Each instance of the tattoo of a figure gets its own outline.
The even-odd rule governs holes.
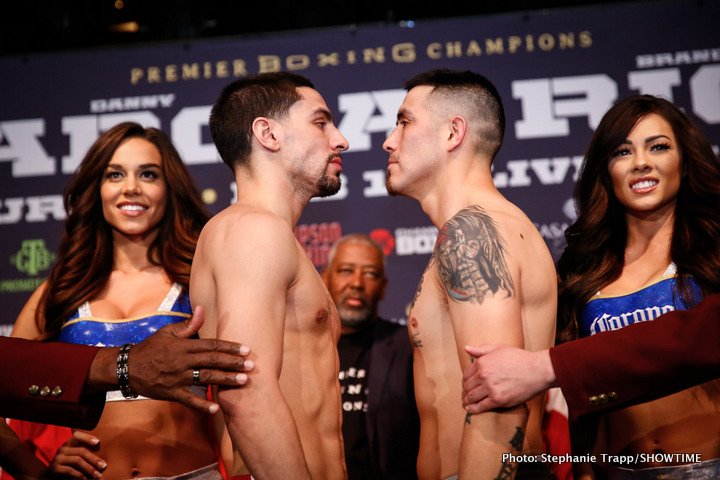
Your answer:
[[[519,466],[517,464],[509,461],[504,461],[498,474],[495,478],[495,480],[503,480],[510,479]],[[509,442],[514,451],[521,452],[524,440],[524,432],[522,428],[516,426],[516,432],[510,440]]]
[[[462,210],[449,220],[439,232],[434,255],[438,262],[438,271],[442,282],[451,299],[460,302],[482,303],[486,297],[494,295],[502,291],[510,298],[515,294],[515,287],[505,259],[505,243],[492,218],[480,206],[474,205]]]

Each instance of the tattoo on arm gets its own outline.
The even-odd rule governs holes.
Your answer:
[[[517,451],[521,451],[523,446],[524,440],[524,430],[520,427],[516,427],[516,431],[513,437],[509,442],[512,448]]]
[[[513,474],[518,467],[518,465],[509,461],[504,461],[498,474],[495,478],[495,480],[506,480],[511,479]]]
[[[450,297],[455,301],[481,304],[487,296],[491,296],[503,291],[509,298],[515,294],[515,285],[507,267],[505,243],[493,220],[481,207],[474,205],[460,211],[443,226],[439,233],[434,256],[438,262],[438,271],[443,284]]]
[[[496,476],[495,480],[504,480],[512,478],[513,473],[517,470],[519,464],[508,461],[503,462],[497,476]],[[524,432],[522,428],[516,426],[516,431],[512,438],[509,442],[514,451],[521,452],[524,440]]]

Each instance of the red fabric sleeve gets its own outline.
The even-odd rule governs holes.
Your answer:
[[[84,390],[84,385],[98,348],[57,342],[47,343],[14,338],[0,337],[0,408],[0,415],[7,417],[45,423],[64,425],[75,428],[91,429],[97,424],[104,406],[104,393],[87,394]],[[43,396],[39,393],[33,394],[35,385],[41,391],[46,386],[50,392],[55,391],[56,395],[51,393]]]
[[[602,333],[551,348],[550,355],[557,381],[567,401],[571,420],[587,413],[612,410],[652,400],[720,376],[720,294],[708,295],[700,304],[691,310],[670,312],[653,321],[632,325],[616,331]]]

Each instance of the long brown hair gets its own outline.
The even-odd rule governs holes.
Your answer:
[[[81,304],[94,298],[106,287],[113,265],[113,243],[111,227],[104,219],[100,194],[100,188],[105,170],[117,148],[130,138],[142,138],[156,146],[162,158],[161,168],[167,187],[165,214],[157,227],[158,233],[147,252],[148,262],[162,267],[170,279],[188,288],[190,269],[198,236],[209,217],[189,172],[169,137],[163,132],[154,128],[145,128],[134,122],[123,122],[106,131],[92,144],[64,192],[64,206],[67,213],[64,232],[60,242],[58,258],[48,277],[36,316],[38,329],[46,339],[56,338],[63,323]]]
[[[705,294],[720,291],[720,185],[720,164],[708,139],[686,115],[669,101],[649,95],[635,95],[620,101],[605,114],[591,139],[575,189],[574,196],[578,218],[565,232],[567,246],[557,263],[559,283],[558,316],[558,341],[568,341],[578,337],[578,315],[585,304],[597,291],[619,277],[623,269],[627,232],[624,209],[614,195],[608,168],[610,158],[638,122],[650,113],[659,114],[670,124],[677,141],[681,157],[681,183],[675,206],[670,255],[677,267],[680,289],[679,293],[690,305],[700,300],[691,296],[686,281],[691,275],[698,282]]]

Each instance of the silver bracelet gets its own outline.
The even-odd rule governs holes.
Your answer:
[[[120,387],[120,390],[124,398],[129,399],[133,399],[139,396],[134,392],[130,386],[129,379],[128,362],[129,354],[132,344],[125,344],[120,347],[119,353],[117,358],[116,369],[117,380]]]

